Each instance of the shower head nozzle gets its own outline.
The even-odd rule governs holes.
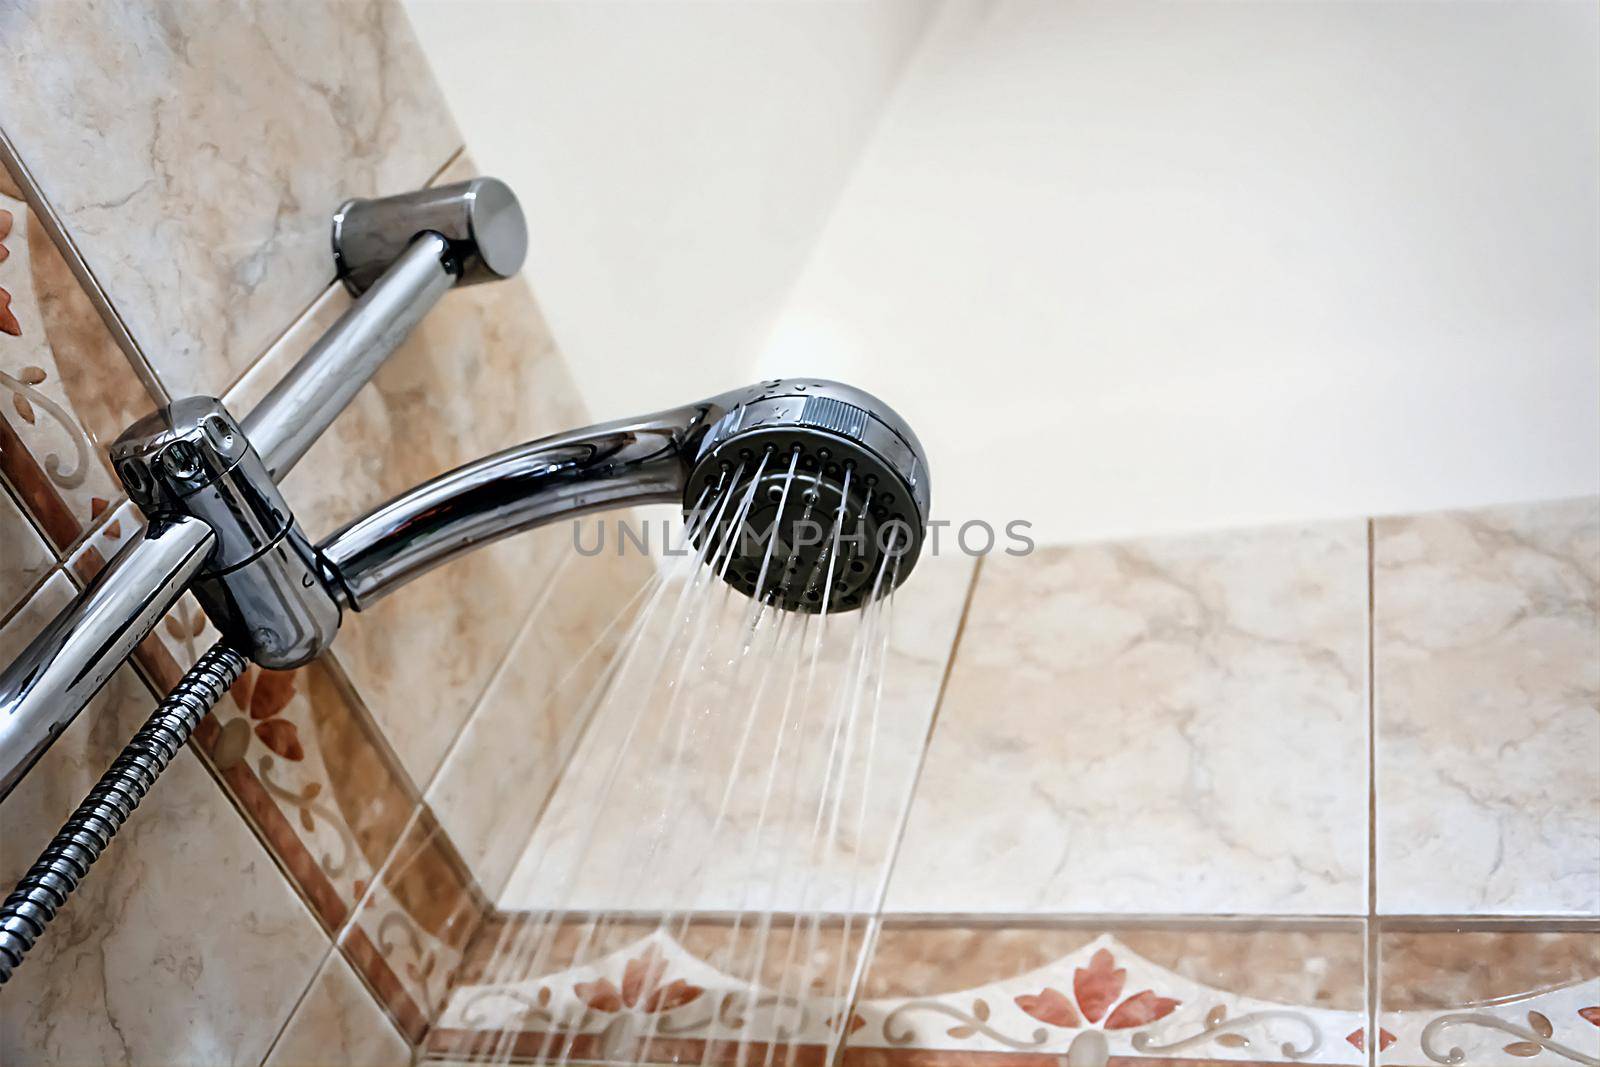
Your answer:
[[[712,400],[708,427],[691,449],[691,467],[682,502],[696,544],[727,582],[747,595],[792,611],[835,612],[858,608],[902,582],[914,566],[922,547],[928,515],[929,485],[926,456],[914,432],[892,408],[866,392],[847,385],[815,379],[775,379]]]

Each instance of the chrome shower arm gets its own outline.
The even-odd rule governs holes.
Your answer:
[[[596,511],[639,504],[681,502],[688,472],[690,450],[707,425],[712,406],[698,404],[555,435],[520,445],[450,471],[394,499],[331,535],[318,547],[330,572],[326,577],[353,610],[361,610],[418,576],[472,549],[522,531]]]

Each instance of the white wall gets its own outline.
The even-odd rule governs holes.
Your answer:
[[[1050,540],[1552,497],[1600,491],[1600,21],[1593,3],[951,3],[607,3],[408,0],[411,13],[480,164],[519,189],[533,224],[532,280],[597,417],[648,410],[773,373],[825,374],[863,384],[904,410],[931,449],[936,512],[947,518],[1032,519]]]
[[[1600,492],[1600,134],[1596,5],[999,3],[953,7],[930,33],[828,226],[760,364],[762,375],[804,371],[851,380],[891,400],[918,428],[931,452],[935,510],[949,519],[1031,517],[1047,538],[1075,538]]]
[[[532,244],[527,271],[597,418],[642,413],[741,385],[934,7],[919,0],[865,3],[769,2],[559,2],[544,0],[407,0],[409,13],[480,168],[511,183],[529,215]]]

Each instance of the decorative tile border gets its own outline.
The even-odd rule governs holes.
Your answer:
[[[1366,1063],[1365,1055],[1347,1036],[1361,1033],[1365,1025],[1365,1012],[1278,1003],[1203,984],[1141,957],[1108,932],[1042,968],[979,987],[943,994],[862,1001],[857,1010],[867,1024],[851,1037],[851,1047],[928,1051],[1048,1054],[1078,1065],[1104,1063],[1111,1058],[1200,1058],[1223,1062]]]
[[[797,916],[689,917],[572,916],[547,925],[539,915],[501,914],[485,925],[462,967],[462,974],[426,1045],[428,1056],[472,1060],[507,1054],[518,1061],[567,1058],[621,1063],[698,1061],[716,1064],[765,1061],[823,1064],[842,1039],[849,987],[870,924],[863,919],[847,930],[838,920]],[[754,936],[764,919],[771,925],[768,939]],[[759,969],[762,982],[749,977]],[[510,973],[489,973],[498,966]]]
[[[414,1044],[422,1043],[446,1002],[471,943],[494,911],[429,810],[422,806],[362,902],[340,942],[340,949],[406,1038]]]
[[[11,485],[58,553],[67,551],[124,496],[105,456],[104,444],[154,404],[18,185],[0,169],[0,474]]]
[[[1461,1006],[1459,1010],[1383,1012],[1382,1016],[1383,1064],[1470,1064],[1476,1067],[1515,1067],[1534,1061],[1600,1067],[1600,977],[1495,1004]]]

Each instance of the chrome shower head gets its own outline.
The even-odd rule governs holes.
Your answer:
[[[787,609],[808,612],[853,610],[905,580],[920,554],[930,505],[926,453],[907,423],[886,404],[862,390],[840,383],[811,379],[777,379],[726,394],[711,401],[709,427],[691,447],[691,470],[684,489],[683,508],[695,542],[727,582],[744,594]]]

